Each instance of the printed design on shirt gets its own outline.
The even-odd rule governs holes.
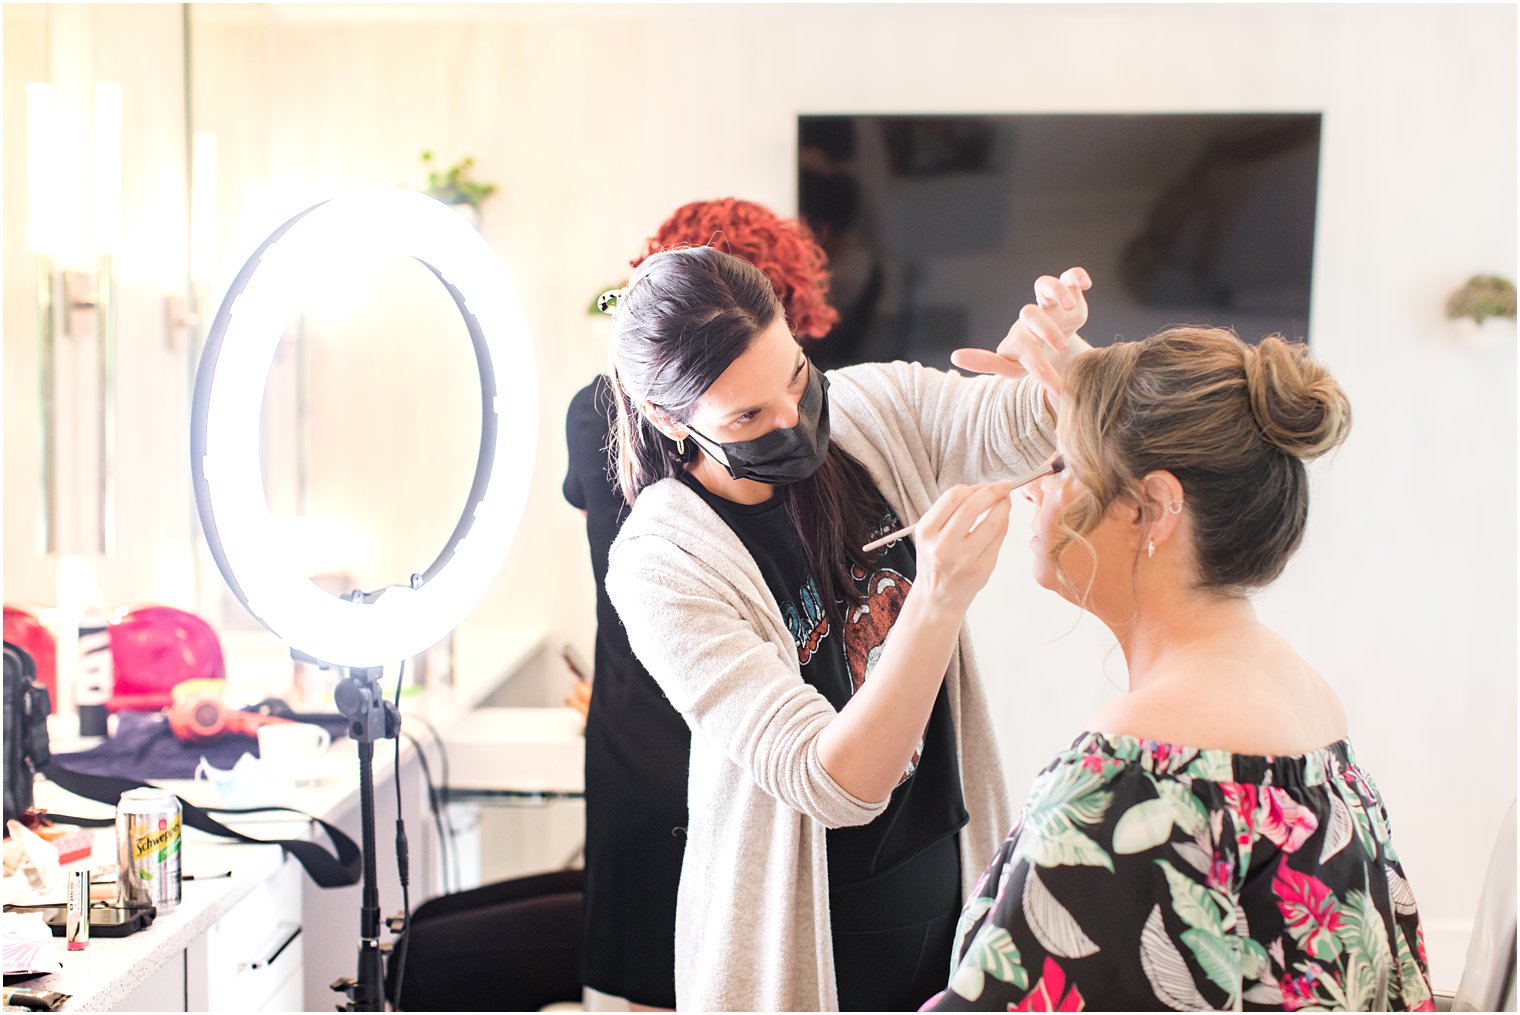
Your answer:
[[[894,512],[889,509],[863,542],[869,544],[889,534],[897,531],[903,527]],[[885,545],[876,551],[877,556],[885,554],[900,543],[904,537],[900,537]],[[856,578],[857,582],[862,580],[857,574]]]
[[[846,617],[844,640],[845,654],[854,693],[860,690],[879,658],[895,621],[912,586],[912,582],[903,574],[890,568],[883,568],[869,575],[856,566],[852,571],[852,577],[867,595],[866,601],[850,608]],[[924,742],[921,736],[911,759],[898,785],[913,775],[921,758]]]
[[[801,608],[790,602],[780,603],[783,619],[797,646],[799,664],[807,665],[831,630],[827,615],[823,608],[821,594],[814,579],[810,578],[807,583],[800,591],[799,598]]]

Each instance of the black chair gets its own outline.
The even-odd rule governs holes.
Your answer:
[[[399,938],[388,955],[385,994],[396,1010],[465,1011],[535,1011],[554,1003],[578,1003],[583,999],[580,973],[581,919],[585,883],[583,869],[569,869],[514,879],[432,899],[413,912],[408,938],[401,998],[396,998],[397,959],[402,950]]]

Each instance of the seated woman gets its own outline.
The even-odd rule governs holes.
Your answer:
[[[1339,385],[1301,346],[1270,337],[1254,348],[1223,329],[1175,328],[1143,340],[1082,352],[1067,373],[1057,435],[1064,468],[1026,492],[1034,504],[1034,570],[1037,582],[1097,616],[1113,631],[1126,657],[1131,687],[1039,775],[1014,829],[983,874],[959,920],[951,981],[925,1010],[1013,1010],[1275,1008],[1431,1010],[1431,993],[1416,903],[1391,841],[1388,817],[1372,778],[1354,759],[1342,707],[1328,683],[1280,636],[1258,621],[1247,595],[1276,579],[1302,540],[1307,513],[1306,462],[1335,449],[1348,432],[1351,410]]]

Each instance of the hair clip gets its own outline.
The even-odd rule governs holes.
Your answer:
[[[624,287],[605,291],[597,299],[597,309],[603,313],[611,314],[617,309],[626,290]]]

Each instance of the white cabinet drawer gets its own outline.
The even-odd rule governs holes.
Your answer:
[[[287,858],[278,873],[243,899],[208,930],[205,941],[207,1011],[275,1010],[270,1003],[280,1001],[280,989],[293,979],[300,983],[303,969],[304,942],[302,935],[302,870],[295,861]]]

